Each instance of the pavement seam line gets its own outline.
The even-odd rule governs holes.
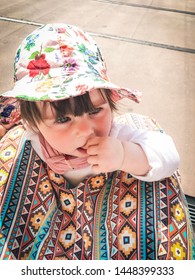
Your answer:
[[[96,33],[85,30],[92,36],[100,37],[102,38],[115,40],[129,42],[127,43],[131,43],[143,45],[155,47],[162,48],[170,50],[177,51],[194,54],[195,53],[195,49],[179,47],[177,46],[170,45],[159,43],[148,41],[136,39],[129,38],[115,35],[106,34],[100,33]],[[1,17],[0,15],[0,21],[7,21],[17,23],[32,25],[39,26],[45,25],[43,23],[39,23],[25,20],[13,19],[15,18]]]
[[[92,1],[106,3],[111,4],[127,6],[141,8],[156,10],[168,12],[178,13],[190,15],[195,16],[195,12],[181,10],[165,8],[161,7],[146,5],[142,5],[138,4],[128,3],[117,1],[100,0],[94,0]]]

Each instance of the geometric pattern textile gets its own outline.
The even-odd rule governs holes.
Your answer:
[[[170,177],[156,182],[147,182],[141,181],[124,172],[118,171],[110,173],[104,173],[87,177],[74,188],[63,176],[55,173],[41,160],[32,147],[30,141],[25,140],[25,129],[21,126],[17,126],[8,132],[1,141],[0,158],[0,184],[1,214],[0,251],[1,259],[14,260],[90,260],[94,259],[99,260],[184,260],[195,259],[195,250],[192,230],[186,201],[180,183],[177,172]]]

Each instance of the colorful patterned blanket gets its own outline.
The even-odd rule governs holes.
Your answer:
[[[0,193],[1,213],[0,251],[1,259],[57,260],[61,259],[74,260],[89,260],[93,259],[100,260],[114,259],[119,260],[157,260],[164,260],[169,259],[178,260],[195,259],[195,253],[192,229],[189,217],[186,201],[176,172],[169,178],[155,182],[147,182],[141,181],[124,172],[118,171],[85,178],[78,186],[74,187],[61,175],[55,173],[41,160],[32,147],[30,141],[25,140],[25,131],[23,126],[17,126],[8,132],[1,141],[0,154]],[[141,126],[146,129],[160,129],[154,120],[133,114],[128,118],[136,127]],[[120,117],[121,122],[125,121]]]

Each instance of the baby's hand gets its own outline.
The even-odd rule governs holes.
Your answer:
[[[124,157],[124,149],[122,144],[120,140],[110,137],[96,137],[89,139],[86,145],[87,149],[87,154],[89,155],[87,159],[88,163],[92,165],[92,168],[95,173],[107,172],[111,172],[116,170],[120,170],[120,168],[122,165]]]

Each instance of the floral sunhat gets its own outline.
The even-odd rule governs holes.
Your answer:
[[[14,65],[14,74],[15,84],[13,89],[2,94],[2,96],[11,97],[32,101],[55,101],[83,94],[88,91],[98,88],[107,88],[111,90],[113,100],[116,101],[124,97],[129,98],[139,103],[141,92],[119,87],[111,82],[110,82],[106,72],[106,66],[101,53],[96,43],[90,35],[86,33],[78,27],[61,23],[55,24],[47,24],[37,29],[25,38],[17,50]]]

